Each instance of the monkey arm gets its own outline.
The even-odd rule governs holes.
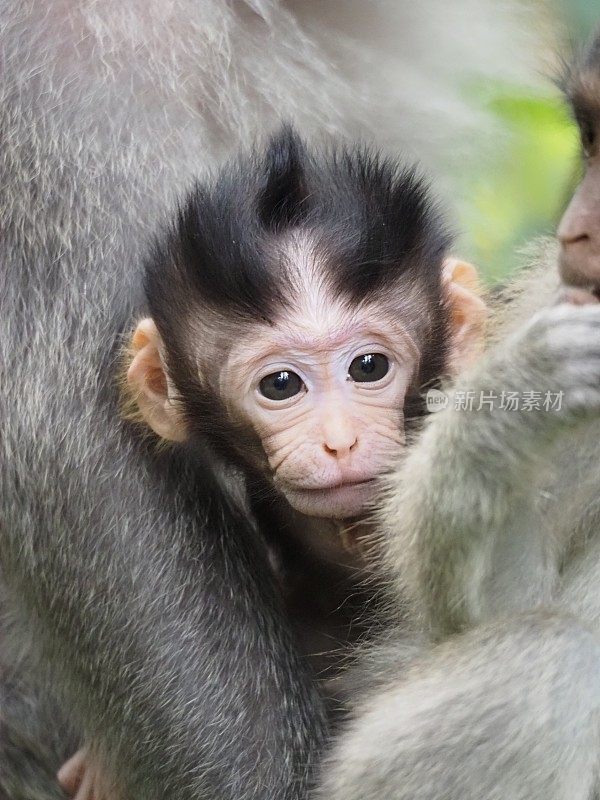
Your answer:
[[[521,582],[525,547],[530,549],[534,564],[543,563],[542,517],[537,507],[535,494],[525,476],[533,481],[533,470],[523,470],[523,485],[511,484],[509,475],[495,476],[506,468],[504,462],[508,454],[490,455],[484,471],[469,460],[475,447],[473,425],[455,413],[441,412],[427,429],[422,439],[403,462],[392,483],[391,494],[381,513],[390,535],[386,537],[386,563],[396,578],[400,596],[410,596],[435,638],[458,631],[483,620],[492,613],[527,606],[552,579],[542,571],[537,576],[541,585],[530,574]],[[505,549],[507,558],[501,562],[497,555],[500,548]],[[518,551],[519,542],[523,552],[508,555],[512,545]]]
[[[553,530],[552,500],[547,510],[542,510],[542,477],[547,470],[548,454],[562,432],[593,418],[598,412],[600,364],[600,315],[597,308],[561,306],[544,311],[484,358],[475,369],[458,382],[455,390],[472,391],[476,398],[474,411],[449,408],[433,416],[417,444],[410,450],[391,482],[390,498],[383,510],[383,520],[395,523],[388,538],[388,565],[399,572],[402,589],[408,589],[436,636],[453,632],[493,614],[527,607],[548,597],[556,580],[556,552],[564,532]],[[562,393],[561,410],[503,410],[498,402],[502,392],[536,390]],[[476,410],[480,393],[496,395],[495,407]]]
[[[448,639],[427,652],[399,676],[397,662],[388,651],[389,684],[374,697],[369,695],[336,743],[322,770],[323,781],[316,800],[485,800],[508,798],[512,800],[579,800],[593,796],[598,770],[597,721],[600,708],[600,651],[597,638],[571,617],[540,611],[494,621]]]
[[[245,520],[226,503],[207,471],[190,472],[184,461],[158,455],[158,463],[122,443],[120,453],[112,449],[110,421],[104,418],[96,433],[79,420],[78,437],[69,422],[60,437],[55,420],[49,418],[51,436],[38,429],[37,441],[19,439],[26,456],[15,456],[2,471],[2,564],[10,591],[32,636],[36,657],[47,667],[65,705],[100,748],[118,780],[130,797],[301,797],[308,764],[319,741],[319,703],[278,614],[261,553]],[[76,441],[85,442],[85,454],[97,453],[92,463],[76,462]]]

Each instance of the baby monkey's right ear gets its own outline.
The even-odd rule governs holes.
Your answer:
[[[154,321],[147,317],[138,324],[132,338],[130,350],[132,357],[127,370],[127,383],[143,419],[158,436],[169,441],[184,441],[186,437],[186,430],[169,381],[164,362],[162,341]]]

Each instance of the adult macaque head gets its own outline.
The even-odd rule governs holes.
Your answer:
[[[597,36],[582,58],[570,71],[565,81],[565,90],[580,130],[582,148],[584,159],[584,176],[561,221],[558,232],[561,248],[560,269],[565,283],[590,289],[597,294],[600,289],[600,84],[600,36]]]
[[[176,441],[207,441],[234,460],[268,475],[294,508],[311,516],[345,519],[358,515],[374,498],[376,480],[403,442],[407,399],[442,374],[453,371],[477,353],[485,317],[473,267],[446,256],[450,238],[421,178],[411,169],[405,169],[365,150],[340,148],[327,153],[310,152],[288,128],[272,139],[264,154],[241,159],[223,170],[210,186],[196,186],[168,233],[157,244],[147,269],[146,288],[151,317],[138,324],[128,376],[144,419],[159,436]]]

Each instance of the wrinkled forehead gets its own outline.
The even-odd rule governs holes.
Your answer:
[[[227,363],[230,368],[239,369],[246,365],[250,366],[271,353],[326,354],[362,341],[381,341],[393,349],[401,348],[412,352],[418,358],[418,342],[422,335],[424,325],[430,323],[426,298],[421,296],[416,285],[391,287],[385,298],[380,294],[356,303],[335,289],[316,249],[307,242],[296,240],[289,243],[282,268],[285,272],[285,284],[289,294],[276,317],[268,322],[262,321],[247,329],[232,346]]]
[[[387,330],[410,331],[418,336],[420,326],[428,315],[426,292],[421,284],[406,273],[390,283],[386,290],[367,294],[358,301],[340,290],[335,271],[335,261],[317,238],[304,234],[289,238],[281,245],[279,278],[284,289],[284,299],[271,327],[274,336],[310,343],[316,347],[335,346],[337,340],[347,338],[353,334],[381,328]]]
[[[275,265],[279,302],[266,318],[257,308],[255,319],[230,320],[208,313],[206,309],[192,320],[193,339],[200,371],[207,378],[221,385],[226,375],[239,377],[248,373],[270,355],[284,357],[286,353],[297,355],[326,355],[342,348],[369,341],[385,343],[393,351],[401,350],[419,360],[421,344],[429,335],[434,314],[426,288],[418,281],[405,274],[383,292],[368,295],[357,301],[339,290],[331,275],[334,268],[316,239],[307,234],[287,238],[278,244],[276,252],[271,253]]]

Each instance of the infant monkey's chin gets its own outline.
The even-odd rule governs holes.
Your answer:
[[[285,492],[288,501],[293,508],[304,515],[321,518],[344,520],[361,516],[368,511],[376,497],[377,489],[375,480],[365,481],[365,482],[324,489],[296,489],[288,487]]]

